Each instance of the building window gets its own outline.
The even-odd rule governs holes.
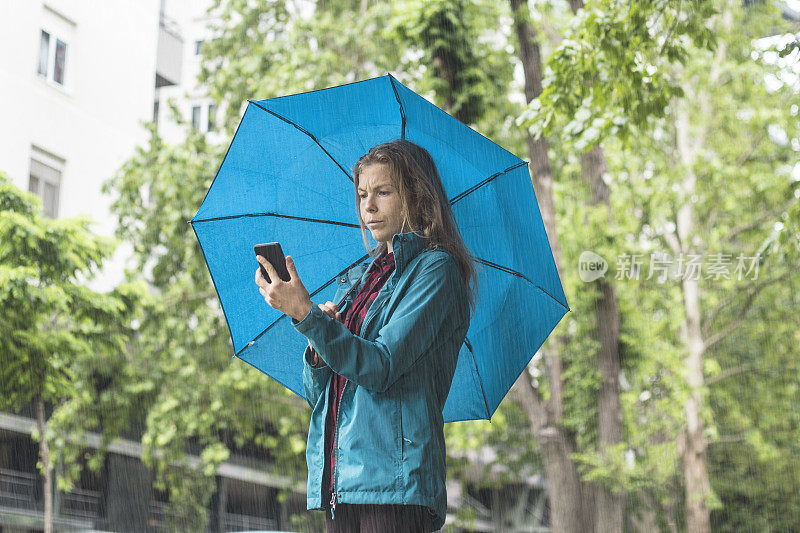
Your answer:
[[[213,104],[209,104],[208,108],[207,127],[207,131],[213,131],[215,126],[216,110],[216,106]]]
[[[67,43],[58,38],[53,38],[49,32],[41,30],[40,46],[37,73],[42,76],[60,85],[64,86],[67,49]]]
[[[201,106],[192,106],[192,127],[196,130],[200,130],[201,124]]]
[[[196,40],[194,44],[194,54],[197,55],[201,55],[202,40]]]
[[[57,218],[59,209],[60,189],[63,167],[63,160],[60,160],[46,153],[34,148],[30,162],[29,185],[29,191],[39,196],[42,200],[44,214],[51,218]]]
[[[55,55],[54,61],[53,80],[57,83],[63,85],[64,81],[64,71],[66,56],[66,50],[67,44],[56,38]]]
[[[50,40],[50,34],[42,29],[41,34],[39,57],[37,74],[47,77],[49,56]]]

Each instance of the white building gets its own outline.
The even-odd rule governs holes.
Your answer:
[[[36,193],[43,198],[45,212],[52,217],[69,217],[87,213],[95,223],[94,230],[102,235],[112,235],[116,226],[109,211],[110,199],[101,193],[101,186],[147,137],[142,123],[152,120],[156,76],[164,83],[177,83],[180,70],[180,56],[169,61],[169,43],[182,47],[179,38],[166,32],[159,18],[160,0],[105,0],[101,2],[74,0],[0,0],[0,164],[0,169],[19,187]],[[95,286],[108,289],[122,278],[122,260],[127,248],[122,246]]]
[[[213,37],[208,27],[211,20],[207,13],[208,9],[212,2],[205,0],[170,0],[163,5],[165,17],[178,27],[183,38],[180,83],[156,87],[155,117],[159,133],[168,143],[179,143],[185,136],[186,132],[171,119],[169,105],[170,100],[178,108],[183,120],[187,121],[194,128],[203,132],[213,132],[220,112],[209,97],[203,87],[196,82],[200,71],[202,58],[202,43]],[[208,139],[211,143],[222,143],[226,140],[212,134]]]
[[[185,133],[165,115],[164,92],[175,98],[187,118],[203,131],[208,130],[208,100],[183,94],[193,93],[200,59],[195,54],[196,42],[204,39],[205,2],[176,0],[174,4],[161,0],[0,0],[0,169],[20,188],[42,196],[45,213],[52,218],[89,215],[95,223],[94,232],[112,236],[117,224],[109,209],[112,199],[102,194],[102,186],[148,137],[143,124],[156,118],[167,140],[178,143]],[[134,438],[115,441],[99,474],[86,470],[73,491],[55,494],[55,525],[57,530],[158,531],[164,523],[165,495],[152,491],[150,473],[141,462],[141,446]],[[268,473],[261,457],[247,455],[243,460],[236,453],[217,473],[217,490],[210,508],[211,531],[275,528],[287,524],[290,512],[304,512],[305,486]],[[35,424],[28,408],[18,413],[0,412],[0,532],[41,531],[43,520],[43,481],[36,467],[39,449],[31,437]],[[132,247],[123,243],[92,287],[107,290],[122,280],[124,262]],[[278,488],[289,486],[295,490],[290,502],[278,503]],[[99,443],[99,436],[89,433],[89,444]]]

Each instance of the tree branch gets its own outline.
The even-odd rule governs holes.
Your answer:
[[[734,443],[743,442],[746,438],[742,435],[728,435],[726,436],[722,436],[714,440],[706,440],[706,445],[722,443]]]
[[[545,401],[538,390],[534,388],[530,381],[531,379],[526,367],[517,379],[513,387],[515,393],[523,404],[531,406],[534,413],[538,419],[538,424],[544,424],[547,417],[547,410],[545,406]]]
[[[754,142],[751,143],[750,148],[746,153],[740,156],[737,160],[735,164],[736,167],[741,167],[755,152],[758,146],[765,136],[762,134],[755,138]]]
[[[741,325],[747,312],[752,304],[755,298],[763,288],[786,278],[794,271],[788,270],[779,276],[765,280],[758,284],[749,291],[744,303],[740,309],[737,318],[730,323],[724,328],[712,336],[708,337],[703,345],[703,351],[707,350],[715,344],[723,339]],[[723,306],[719,304],[712,313],[703,328],[705,337],[713,321],[716,317]],[[725,304],[729,303],[735,297],[731,297],[726,300]]]
[[[660,50],[658,55],[659,57],[663,56],[666,48],[667,44],[671,38],[680,19],[682,3],[682,0],[679,0],[674,20],[668,31]]]
[[[732,240],[739,234],[757,227],[770,218],[777,218],[777,214],[790,208],[797,200],[793,199],[782,205],[778,211],[768,211],[755,220],[745,224],[742,224],[733,228],[727,237],[727,240]]]
[[[679,239],[676,233],[667,231],[665,226],[667,221],[662,219],[661,226],[663,230],[663,235],[665,240],[670,247],[674,254],[681,254],[681,244]]]
[[[729,377],[743,373],[752,370],[752,363],[745,363],[728,369],[716,375],[711,377],[706,380],[706,385],[712,385]]]

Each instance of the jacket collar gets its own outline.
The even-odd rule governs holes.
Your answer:
[[[395,234],[392,239],[392,244],[395,263],[395,275],[399,277],[407,265],[423,250],[428,246],[429,240],[412,232]]]
[[[428,246],[429,240],[412,232],[395,234],[392,239],[392,245],[395,265],[395,269],[390,279],[392,278],[397,279],[402,273],[407,265],[424,249]],[[366,271],[370,270],[377,257],[371,260]]]
[[[395,268],[392,275],[386,283],[388,289],[392,289],[396,283],[405,268],[423,249],[427,248],[429,240],[419,236],[412,232],[397,234],[393,236],[392,243],[395,264]],[[341,281],[343,283],[349,280],[352,284],[348,292],[348,296],[354,290],[362,284],[364,280],[378,256],[377,256],[367,263],[362,263],[351,269]],[[343,303],[347,299],[347,295],[342,300]]]

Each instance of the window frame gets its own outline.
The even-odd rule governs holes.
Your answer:
[[[190,111],[192,128],[197,131],[202,131],[201,129],[203,124],[202,115],[202,108],[203,106],[199,104],[195,105],[193,104]]]
[[[43,213],[50,218],[58,218],[61,206],[61,194],[64,175],[65,161],[35,146],[32,146],[29,159],[28,180],[28,190],[36,195],[41,199]],[[49,201],[47,191],[48,184],[54,193]],[[34,179],[36,184],[34,187]]]
[[[74,43],[76,39],[77,25],[75,21],[46,3],[42,7],[42,15],[38,33],[36,64],[35,71],[38,78],[50,86],[69,93],[74,73],[74,62],[72,57],[75,53]]]

